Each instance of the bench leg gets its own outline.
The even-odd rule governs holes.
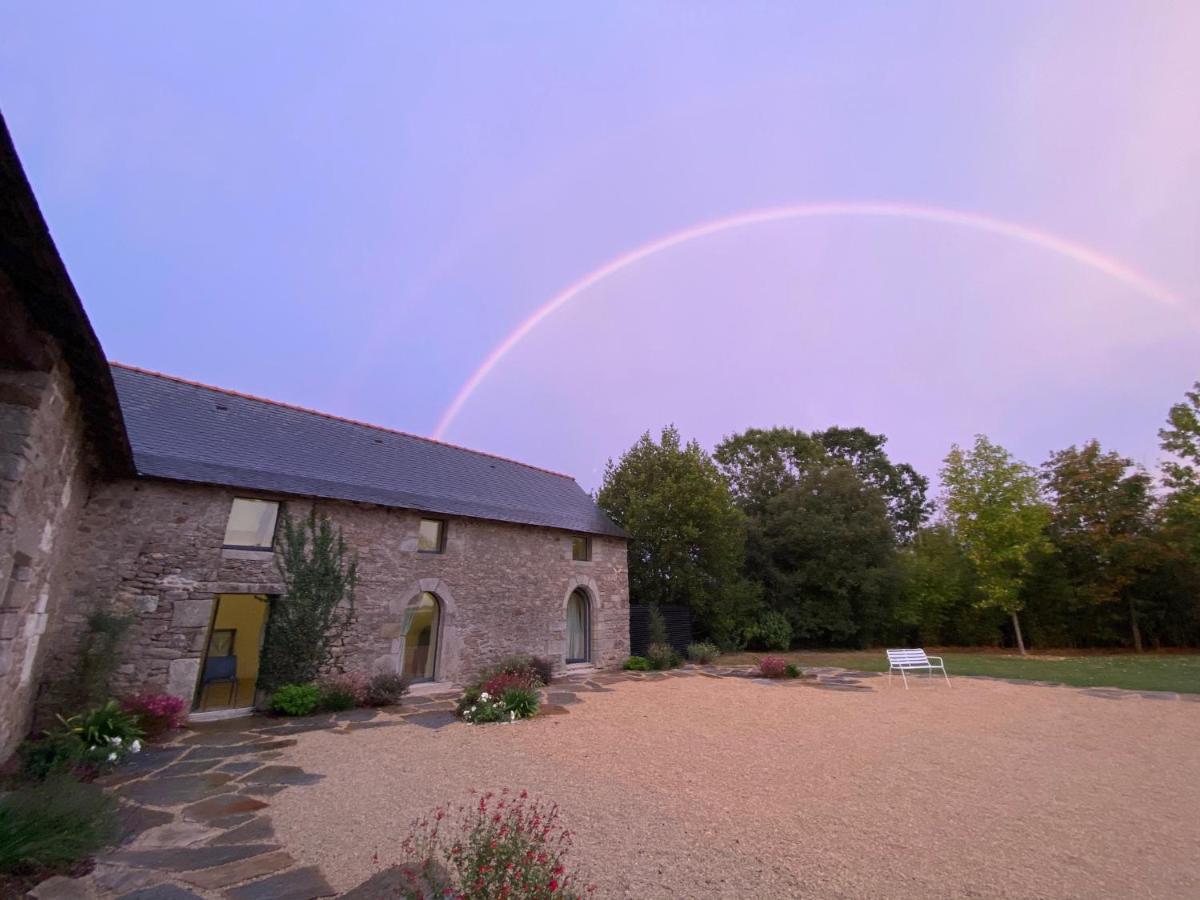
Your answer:
[[[948,686],[952,687],[952,684],[945,669],[943,664],[942,671],[945,679]]]
[[[907,691],[908,688],[906,674],[905,670],[902,668],[900,669],[904,686]]]

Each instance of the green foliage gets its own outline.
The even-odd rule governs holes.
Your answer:
[[[52,775],[72,772],[83,764],[86,748],[76,732],[68,727],[59,727],[45,732],[42,736],[22,742],[18,749],[22,775],[26,780],[39,781]]]
[[[909,540],[928,515],[931,508],[926,499],[928,480],[907,464],[893,464],[884,450],[887,439],[884,435],[871,433],[862,428],[832,428],[810,434],[794,429],[777,427],[770,429],[752,429],[726,438],[715,450],[714,458],[727,478],[740,506],[752,516],[762,513],[771,499],[796,486],[814,472],[828,468],[833,462],[850,466],[863,482],[877,489],[883,498],[898,541]]]
[[[60,715],[56,726],[44,732],[39,739],[24,742],[19,751],[22,764],[22,775],[36,781],[55,774],[77,771],[94,773],[110,769],[130,754],[140,752],[143,733],[134,715],[122,709],[116,701],[110,701],[86,713],[65,718]]]
[[[1157,563],[1158,549],[1150,538],[1152,503],[1150,476],[1116,453],[1103,453],[1094,439],[1079,449],[1073,446],[1052,455],[1043,468],[1043,479],[1053,504],[1048,532],[1062,563],[1067,584],[1079,604],[1102,608],[1110,619],[1125,619],[1133,645],[1141,651],[1140,604],[1133,590],[1140,574]]]
[[[648,640],[650,644],[668,644],[669,640],[665,618],[656,604],[651,604],[648,611]]]
[[[316,684],[306,683],[304,684],[289,684],[279,687],[271,697],[271,708],[274,712],[288,716],[304,716],[313,713],[322,703],[322,691]]]
[[[1049,521],[1049,511],[1042,501],[1037,473],[1027,465],[1014,459],[1007,450],[979,434],[972,449],[965,451],[954,444],[940,472],[945,494],[943,503],[946,515],[976,573],[980,606],[999,608],[1012,617],[1018,644],[1024,650],[1017,617],[1023,606],[1022,584],[1030,573],[1035,555],[1048,544],[1044,530]]]
[[[798,678],[802,674],[800,668],[796,665],[792,663],[788,663],[785,667],[785,676],[789,678]]]
[[[357,579],[357,560],[349,557],[342,534],[325,516],[318,517],[315,510],[298,524],[284,513],[281,545],[276,555],[279,571],[285,587],[284,595],[274,604],[268,619],[258,678],[258,686],[270,692],[286,684],[302,684],[313,680],[330,657],[331,646],[346,632],[353,615],[353,594]]]
[[[533,688],[512,687],[508,689],[500,696],[504,709],[517,719],[528,718],[536,715],[540,704],[540,697],[538,691]]]
[[[458,702],[458,714],[464,721],[474,724],[487,724],[497,722],[510,722],[535,716],[540,706],[540,695],[536,687],[512,685],[495,692],[486,691],[487,685],[481,686],[477,684],[467,688]]]
[[[648,432],[615,463],[609,460],[597,501],[610,517],[630,534],[628,553],[631,602],[642,604],[676,604],[689,607],[700,632],[721,640],[741,631],[753,594],[742,585],[739,572],[744,556],[745,518],[735,505],[727,483],[711,459],[694,440],[684,445],[676,428],[668,426],[657,443]]]
[[[954,642],[954,624],[972,609],[975,596],[974,574],[971,563],[949,527],[943,523],[920,529],[910,545],[902,549],[899,558],[902,584],[894,618],[906,633],[914,633],[918,644],[932,646],[947,642]]]
[[[711,642],[696,642],[689,644],[686,650],[687,657],[690,661],[701,664],[710,664],[716,660],[720,655],[720,648]]]
[[[566,866],[573,835],[560,824],[558,806],[534,801],[523,791],[514,795],[504,790],[498,795],[489,791],[454,809],[440,807],[415,822],[411,834],[400,844],[406,861],[398,870],[402,880],[393,893],[408,900],[424,900],[435,897],[452,897],[461,900],[499,900],[505,898],[528,900],[579,900],[595,888],[581,886]]]
[[[845,464],[835,463],[805,474],[796,485],[766,502],[761,514],[752,520],[746,566],[762,583],[767,603],[790,621],[794,638],[819,644],[864,646],[882,638],[888,628],[898,583],[894,533],[882,495]]]
[[[402,698],[409,690],[411,683],[409,676],[391,672],[383,672],[375,675],[369,680],[367,691],[367,703],[372,706],[387,706],[399,704]]]
[[[782,651],[790,649],[793,633],[792,626],[787,616],[782,613],[774,611],[767,611],[752,625],[747,627],[745,634],[747,645],[757,649],[778,650]]]
[[[645,657],[639,656],[629,656],[622,665],[623,670],[636,671],[649,671],[651,668],[650,663]]]
[[[668,643],[652,643],[647,648],[645,658],[652,670],[661,670],[674,668],[680,665],[682,661],[679,655]]]
[[[111,697],[111,678],[122,659],[119,648],[132,623],[131,616],[115,614],[104,609],[91,613],[87,621],[87,629],[80,644],[75,683],[68,692],[67,703],[69,708],[79,709],[100,705]]]
[[[117,834],[116,803],[104,791],[93,785],[80,783],[66,775],[56,774],[37,784],[20,788],[0,798],[0,872],[13,873],[43,868],[63,867],[85,858],[114,840]]]

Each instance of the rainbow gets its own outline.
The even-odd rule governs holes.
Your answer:
[[[497,344],[461,387],[442,415],[432,436],[440,440],[472,395],[502,359],[547,317],[603,280],[652,256],[688,242],[735,229],[784,220],[825,217],[892,218],[962,227],[1030,244],[1072,260],[1110,277],[1139,294],[1163,305],[1180,309],[1200,328],[1200,322],[1182,299],[1162,284],[1119,261],[1088,246],[1022,224],[976,213],[931,206],[874,202],[835,202],[803,204],[752,210],[685,228],[624,253],[587,274],[555,295],[538,308]]]

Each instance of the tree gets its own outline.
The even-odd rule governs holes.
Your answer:
[[[648,431],[615,463],[609,460],[596,501],[615,522],[630,534],[628,556],[631,601],[642,604],[678,604],[690,607],[701,630],[723,644],[732,644],[752,615],[756,602],[753,588],[740,578],[745,542],[745,518],[734,503],[729,487],[710,457],[693,440],[683,445],[678,431],[672,426],[664,428],[657,444]]]
[[[283,596],[273,605],[267,624],[258,679],[258,686],[270,692],[286,684],[302,684],[313,680],[331,657],[332,648],[343,636],[353,617],[353,592],[357,582],[357,560],[348,556],[341,530],[334,528],[327,516],[318,517],[315,510],[298,524],[285,514],[283,518],[282,546],[278,554],[277,565],[285,588]]]
[[[974,596],[973,575],[970,562],[950,527],[942,523],[921,528],[910,544],[902,549],[899,555],[902,583],[895,616],[898,624],[916,630],[919,642],[928,647],[943,644],[956,612]]]
[[[820,443],[830,457],[848,463],[866,483],[878,489],[887,503],[889,517],[896,530],[897,537],[902,543],[910,540],[929,515],[931,505],[927,502],[928,480],[907,463],[893,464],[883,449],[888,439],[884,435],[871,433],[860,427],[850,428],[833,427],[813,434],[813,439]]]
[[[746,568],[761,580],[767,605],[787,616],[797,638],[820,643],[864,646],[881,638],[889,618],[897,584],[894,534],[880,490],[865,483],[849,465],[834,462],[806,472],[796,484],[766,502],[762,512],[752,520]]]
[[[1132,588],[1141,571],[1149,566],[1154,548],[1149,536],[1152,509],[1151,480],[1147,473],[1133,467],[1132,461],[1114,452],[1104,453],[1094,439],[1079,448],[1073,446],[1053,454],[1043,466],[1043,480],[1052,501],[1049,534],[1067,570],[1071,584],[1083,601],[1099,607],[1119,606],[1126,610],[1133,644],[1140,653],[1143,648],[1138,607]]]
[[[752,516],[758,514],[769,500],[796,484],[809,473],[826,467],[832,462],[841,462],[850,467],[865,483],[878,489],[885,501],[889,518],[900,541],[908,541],[930,512],[926,497],[928,481],[907,464],[893,464],[883,449],[887,439],[884,435],[870,433],[864,429],[835,427],[810,434],[791,428],[776,427],[771,429],[751,429],[725,438],[714,451],[714,457],[729,482],[740,507]]]
[[[1175,551],[1187,557],[1194,566],[1200,567],[1200,382],[1195,382],[1192,390],[1185,392],[1185,401],[1174,405],[1169,409],[1167,427],[1159,430],[1160,446],[1170,456],[1161,463],[1164,485],[1170,490],[1163,504],[1164,539]]]
[[[1020,654],[1026,653],[1018,617],[1023,605],[1021,589],[1023,581],[1030,571],[1033,555],[1047,543],[1043,531],[1050,515],[1040,497],[1038,474],[1029,466],[1014,459],[1008,451],[978,434],[973,447],[966,451],[953,444],[940,472],[944,490],[943,509],[977,574],[981,606],[1000,608],[1010,616]]]
[[[821,444],[805,433],[796,429],[776,427],[769,429],[752,428],[725,438],[714,450],[714,458],[741,508],[752,515],[761,511],[766,502],[793,486],[815,464],[821,464],[826,456]]]

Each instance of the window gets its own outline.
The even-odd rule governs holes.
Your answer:
[[[446,521],[437,519],[420,519],[418,546],[419,552],[434,553],[443,553],[445,548]]]
[[[572,559],[576,561],[590,561],[591,557],[591,539],[587,536],[574,536],[572,539]]]
[[[235,549],[258,550],[272,550],[279,505],[276,501],[235,498],[232,507],[227,525],[224,542],[225,547]]]

